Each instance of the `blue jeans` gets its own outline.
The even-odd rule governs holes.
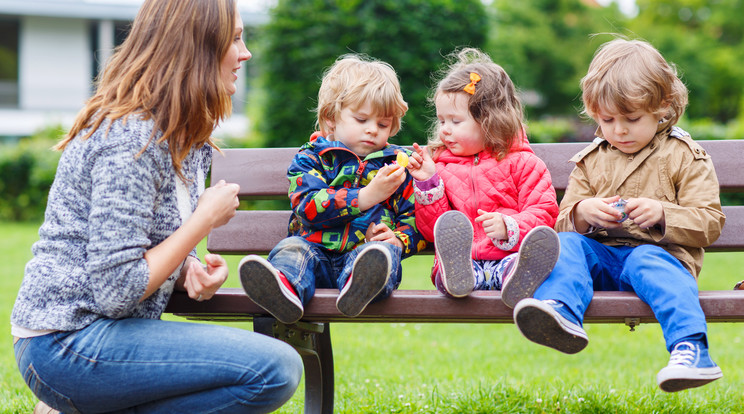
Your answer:
[[[275,246],[268,256],[268,261],[288,279],[295,289],[303,304],[306,305],[314,295],[316,288],[330,288],[343,289],[352,271],[354,260],[363,249],[372,244],[376,244],[388,250],[392,259],[391,268],[391,274],[387,284],[373,302],[386,298],[400,285],[402,272],[401,263],[402,249],[389,243],[381,242],[369,242],[346,253],[331,252],[299,236],[293,236],[284,239]]]
[[[679,340],[688,336],[701,334],[705,337],[707,330],[705,316],[700,306],[697,282],[680,261],[662,248],[654,245],[626,246],[606,246],[593,239],[571,232],[560,232],[559,236],[561,249],[558,261],[550,275],[536,291],[534,297],[541,300],[552,299],[563,302],[581,322],[595,291],[626,291],[636,293],[652,310],[662,329],[668,351]]]
[[[64,413],[120,412],[125,413],[246,413],[269,412],[277,409],[292,397],[303,374],[302,359],[292,347],[273,338],[245,330],[215,325],[131,318],[119,320],[101,319],[78,331],[58,332],[36,337],[20,339],[14,346],[17,363],[24,380],[38,398]]]

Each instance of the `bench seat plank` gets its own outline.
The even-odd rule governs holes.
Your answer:
[[[373,322],[428,322],[513,323],[512,310],[502,303],[499,291],[477,291],[465,298],[455,299],[446,297],[436,290],[396,290],[388,299],[369,305],[362,314],[354,318],[346,317],[337,310],[335,304],[339,291],[332,289],[317,289],[314,297],[306,308],[303,321],[314,322],[346,322],[350,323]],[[195,302],[182,292],[175,292],[166,311],[192,319],[219,321],[249,320],[256,316],[268,316],[266,312],[251,301],[240,288],[222,288],[210,301]],[[634,294],[626,292],[596,292],[585,316],[585,323],[627,323],[626,318],[637,318],[640,323],[656,322],[649,307]],[[744,291],[700,291],[701,305],[709,322],[744,322]]]

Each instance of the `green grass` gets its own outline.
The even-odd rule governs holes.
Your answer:
[[[723,378],[707,386],[674,394],[663,393],[656,388],[655,375],[669,360],[658,324],[642,324],[633,332],[619,324],[589,324],[585,327],[591,340],[587,349],[577,355],[566,355],[529,343],[512,324],[348,324],[331,325],[335,357],[336,381],[336,413],[372,412],[403,413],[591,413],[602,412],[625,413],[744,413],[744,372],[741,368],[744,325],[721,323],[709,324],[710,352],[725,374]],[[37,223],[0,223],[4,233],[0,241],[6,262],[0,278],[0,318],[7,322],[38,227]],[[30,413],[36,401],[24,384],[16,368],[9,335],[0,344],[0,413]],[[701,289],[727,290],[744,277],[744,253],[712,253],[706,256],[705,268],[700,280]],[[431,256],[419,256],[404,261],[404,288],[432,288],[428,279]],[[303,391],[302,385],[291,401],[279,413],[302,413]],[[227,286],[239,286],[234,274],[239,257],[230,257],[229,262],[232,273]],[[250,330],[249,322],[232,324]]]

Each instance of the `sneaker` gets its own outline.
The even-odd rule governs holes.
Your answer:
[[[40,400],[35,407],[33,411],[33,414],[60,414],[60,411],[58,411],[52,408]]]
[[[668,365],[659,371],[657,375],[657,382],[660,388],[666,392],[675,392],[704,385],[722,377],[722,371],[711,359],[708,352],[708,348],[700,341],[683,341],[676,344],[672,351]]]
[[[366,307],[384,288],[390,277],[392,261],[388,250],[380,246],[372,244],[362,250],[356,258],[353,264],[352,271],[336,302],[337,309],[343,314],[350,317],[358,316]]]
[[[441,215],[436,222],[434,228],[435,251],[439,264],[439,269],[442,283],[447,293],[454,297],[464,297],[473,291],[475,284],[475,276],[472,261],[472,246],[474,234],[473,226],[465,215],[459,211],[451,210]]]
[[[508,307],[513,308],[521,299],[532,297],[535,291],[550,274],[558,259],[560,252],[560,242],[557,234],[552,228],[545,226],[539,226],[534,228],[524,237],[517,256],[510,269],[505,276],[501,291],[501,299]]]
[[[239,262],[239,269],[240,281],[245,292],[250,299],[268,312],[281,322],[285,324],[294,324],[303,316],[304,309],[301,301],[288,279],[264,258],[254,255],[248,255]]]
[[[576,318],[566,306],[556,300],[542,300],[527,298],[520,301],[514,309],[514,321],[521,333],[529,340],[538,344],[546,346],[568,354],[574,354],[584,349],[588,343],[588,337]]]

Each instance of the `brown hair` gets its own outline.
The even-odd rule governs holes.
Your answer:
[[[589,67],[587,75],[581,80],[582,98],[584,106],[582,113],[596,120],[597,112],[602,109],[624,114],[640,110],[660,115],[668,120],[663,125],[674,125],[682,115],[688,102],[688,90],[678,77],[676,67],[666,61],[654,47],[645,41],[618,38],[604,44],[598,49]]]
[[[505,70],[482,51],[472,48],[464,48],[447,56],[447,65],[433,95],[430,99],[431,104],[441,93],[462,93],[468,95],[468,109],[472,117],[483,129],[485,139],[484,146],[500,160],[506,156],[524,129],[523,120],[523,109],[514,85]],[[435,118],[427,146],[435,153],[445,146],[438,136],[438,123]],[[471,82],[470,73],[476,73],[481,79],[475,85],[475,89],[472,95],[463,90]]]
[[[155,122],[152,139],[158,131],[163,132],[159,142],[167,141],[175,170],[181,177],[181,164],[193,146],[207,144],[216,148],[211,135],[216,124],[231,113],[231,98],[219,75],[221,61],[227,52],[232,41],[237,11],[234,0],[146,0],[137,14],[128,37],[117,49],[97,81],[96,91],[78,115],[71,129],[55,149],[62,149],[79,134],[85,133],[81,139],[88,139],[105,120],[127,119],[130,114],[138,114]]]
[[[372,108],[380,117],[392,117],[391,130],[392,137],[401,129],[401,119],[409,108],[402,96],[399,81],[395,72],[390,64],[362,55],[354,54],[347,54],[339,57],[333,65],[325,71],[319,91],[316,126],[324,135],[328,134],[326,121],[334,121],[336,117],[344,107],[358,108],[368,101]]]

